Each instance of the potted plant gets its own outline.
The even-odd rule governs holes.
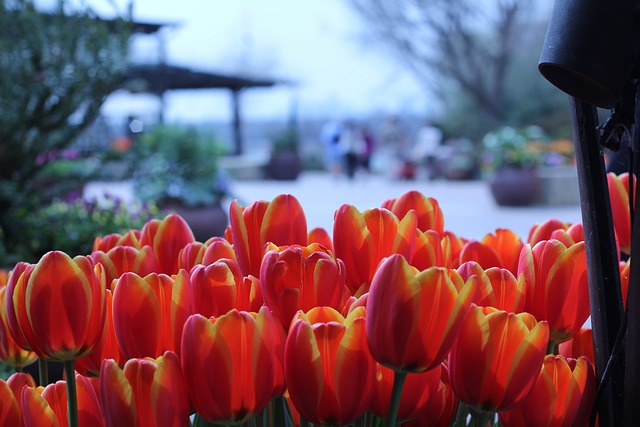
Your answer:
[[[545,138],[543,130],[537,126],[529,126],[521,128],[516,128],[505,126],[486,135],[482,140],[487,168],[490,172],[489,182],[492,194],[499,205],[512,206],[524,206],[533,204],[538,198],[540,184],[537,170],[540,154],[534,147],[533,141],[538,141]]]
[[[302,163],[299,155],[298,146],[298,133],[295,127],[289,127],[271,138],[272,144],[272,148],[270,158],[266,167],[268,176],[273,179],[280,180],[296,180],[300,173],[302,168]]]
[[[185,219],[192,229],[197,239],[203,241],[215,235],[222,236],[229,220],[220,203],[228,193],[227,183],[219,170],[218,161],[221,154],[221,146],[215,138],[205,136],[193,128],[181,127],[174,125],[158,125],[149,133],[142,136],[134,149],[137,155],[133,175],[133,186],[136,197],[144,202],[155,202],[161,209],[178,213]]]

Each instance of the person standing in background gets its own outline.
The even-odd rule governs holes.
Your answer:
[[[414,158],[421,162],[425,169],[427,174],[427,179],[432,180],[436,177],[436,169],[437,153],[441,145],[443,136],[442,131],[434,125],[431,121],[427,119],[417,133],[413,150]]]

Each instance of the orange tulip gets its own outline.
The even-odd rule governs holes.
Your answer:
[[[595,400],[596,386],[595,372],[588,359],[584,357],[577,359],[566,359],[562,356],[548,355],[545,358],[537,380],[531,392],[521,405],[510,411],[501,413],[500,420],[505,427],[515,426],[548,427],[556,427],[584,426],[588,424],[591,406]]]
[[[569,224],[571,223],[565,223],[556,219],[551,219],[539,224],[534,225],[530,230],[527,241],[532,247],[544,240],[559,240],[566,246],[570,246],[581,241],[584,241],[584,231],[581,223]]]
[[[59,381],[44,387],[23,387],[21,396],[24,422],[25,427],[42,427],[46,426],[57,427],[64,427],[68,426],[67,413],[67,385],[65,381]],[[78,412],[78,426],[92,426],[101,427],[105,426],[97,396],[93,387],[88,379],[76,373],[76,392]]]
[[[427,230],[426,232],[417,232],[415,244],[411,252],[410,264],[421,271],[431,267],[448,267],[452,264],[450,242],[449,238],[443,238],[436,232],[432,230]]]
[[[205,245],[206,247],[202,257],[202,264],[207,265],[224,258],[231,259],[237,262],[236,254],[232,245],[226,239],[218,237],[213,237],[207,241]]]
[[[0,268],[0,287],[2,286],[6,286],[6,284],[7,284],[10,272],[6,270]]]
[[[463,247],[468,240],[458,236],[450,231],[446,231],[442,234],[443,238],[443,241],[447,240],[447,244],[443,246],[446,250],[447,254],[444,258],[450,260],[450,265],[445,266],[448,268],[456,268],[460,266],[460,262],[459,257]]]
[[[4,426],[21,427],[25,425],[22,418],[21,403],[21,389],[18,390],[18,394],[12,389],[9,383],[10,379],[6,382],[0,379],[0,425]],[[29,376],[32,382],[31,387],[35,387],[35,381]],[[28,375],[26,374],[16,374],[19,375]]]
[[[138,249],[142,247],[140,243],[141,230],[130,230],[123,235],[116,233],[109,234],[105,236],[98,236],[94,241],[92,251],[98,251],[107,252],[117,246],[131,246]]]
[[[199,265],[192,270],[187,286],[189,303],[189,314],[197,313],[207,317],[220,316],[235,308],[245,311],[249,310],[250,289],[245,288],[246,284],[239,267],[236,262],[230,259],[221,259],[207,266]]]
[[[83,376],[98,376],[99,374],[102,361],[106,359],[115,359],[120,366],[124,365],[125,360],[119,348],[116,335],[113,319],[113,305],[112,290],[106,289],[106,317],[102,337],[94,348],[91,353],[75,361],[74,369]]]
[[[189,396],[196,411],[205,421],[221,424],[240,424],[250,419],[263,410],[271,398],[274,391],[274,332],[275,322],[268,309],[264,307],[257,313],[232,310],[223,316],[208,319],[198,314],[191,315],[184,326],[181,346],[182,352],[182,370]]]
[[[183,270],[174,278],[161,274],[153,273],[143,278],[133,273],[125,273],[115,283],[113,294],[113,317],[114,327],[118,343],[125,359],[140,357],[158,357],[168,350],[178,352],[181,338],[181,331],[188,314],[188,304],[187,291],[188,273]]]
[[[241,207],[235,200],[230,205],[230,224],[232,235],[232,240],[237,256],[238,263],[244,276],[251,275],[259,277],[261,264],[266,243],[272,243],[278,246],[297,244],[304,246],[307,242],[307,226],[305,214],[298,200],[291,195],[281,194],[270,202],[262,201],[255,202],[245,208]]]
[[[435,395],[440,392],[441,376],[441,370],[440,365],[428,371],[417,374],[408,374],[404,383],[401,395],[397,419],[400,420],[406,420],[414,418],[425,409],[430,400],[436,398]],[[394,371],[381,365],[376,362],[376,371],[377,369],[376,381],[373,388],[372,400],[369,407],[369,412],[381,418],[385,418],[388,412],[394,379]]]
[[[536,244],[532,249],[530,245],[525,245],[521,253],[518,271],[525,276],[526,295],[525,310],[540,320],[546,320],[549,324],[551,340],[557,344],[570,338],[581,328],[590,315],[589,294],[587,276],[586,256],[584,242],[580,242],[568,248],[558,240],[548,240]]]
[[[337,310],[341,308],[349,292],[345,285],[345,267],[342,261],[334,257],[332,253],[319,244],[315,243],[305,247],[297,245],[287,246],[270,250],[263,259],[260,278],[261,292],[265,302],[285,329],[289,327],[292,319],[298,310],[307,311],[317,306],[328,306]]]
[[[41,358],[47,360],[67,361],[79,358],[89,353],[101,338],[106,315],[104,273],[101,264],[95,265],[91,258],[79,256],[73,259],[61,251],[52,251],[44,255],[37,264],[26,266],[13,288],[8,286],[7,293],[8,322],[12,322],[11,310],[15,315],[16,325],[10,327],[14,337],[21,336],[25,338],[29,347]]]
[[[532,389],[538,376],[546,352],[549,336],[549,329],[546,322],[537,322],[533,316],[527,313],[516,314],[490,308],[483,308],[473,305],[449,354],[451,382],[454,391],[461,401],[479,411],[492,412],[509,410],[521,403]]]
[[[181,373],[180,361],[175,353],[169,351],[157,358],[129,359],[122,370],[114,360],[108,359],[104,361],[101,368],[99,384],[100,390],[100,399],[105,420],[108,427],[132,426],[141,427],[186,427],[190,425],[189,414],[189,403],[184,382]]]
[[[475,290],[474,278],[466,282],[453,270],[435,267],[419,272],[413,269],[401,255],[393,255],[381,263],[373,280],[367,303],[367,338],[371,354],[378,363],[395,370],[418,373],[432,369],[440,364],[451,347],[464,318],[469,309]]]
[[[375,378],[375,364],[368,351],[365,330],[364,308],[361,307],[351,311],[345,319],[335,310],[329,307],[316,307],[305,314],[300,311],[293,319],[285,345],[285,377],[291,401],[302,417],[311,422],[324,425],[342,425],[354,421],[364,413],[370,401]]]
[[[410,258],[417,234],[417,219],[415,212],[408,214],[400,221],[395,214],[385,209],[370,209],[360,213],[354,206],[345,204],[336,211],[334,217],[333,241],[335,252],[335,256],[343,261],[346,267],[346,284],[352,294],[359,296],[368,291],[372,279],[378,265],[382,259],[395,253],[403,254],[406,258]]]
[[[518,280],[514,276],[509,270],[495,267],[484,270],[476,262],[470,261],[461,265],[457,270],[463,279],[467,280],[473,275],[477,276],[478,288],[473,302],[480,306],[493,307],[498,309],[516,313],[524,310],[525,298],[525,285],[524,276],[520,275]]]
[[[631,215],[629,195],[629,173],[625,173],[618,175],[608,172],[607,177],[613,222],[615,234],[621,251],[630,255],[631,243]],[[634,177],[634,185],[636,182],[635,175]]]
[[[577,359],[582,356],[587,357],[590,361],[592,365],[595,363],[594,353],[593,336],[592,329],[588,328],[583,328],[570,339],[564,342],[559,344],[559,354],[567,358]]]
[[[487,234],[479,242],[475,241],[467,242],[463,247],[460,254],[460,262],[463,263],[467,261],[476,261],[485,269],[496,267],[504,268],[515,274],[517,270],[518,261],[520,252],[523,246],[521,239],[512,231],[508,229],[497,229],[495,234]]]
[[[414,210],[418,216],[417,228],[422,231],[432,230],[442,235],[444,228],[444,215],[436,199],[424,196],[421,192],[411,190],[406,192],[397,198],[387,200],[383,202],[382,207],[387,209],[394,213],[398,218],[402,219],[410,210]]]
[[[99,263],[103,265],[105,272],[107,287],[111,287],[112,281],[119,278],[124,272],[133,272],[143,277],[153,272],[157,271],[156,261],[152,249],[148,246],[138,249],[131,246],[116,246],[107,252],[97,251],[92,252],[91,256],[95,263]]]
[[[146,223],[141,231],[140,244],[143,247],[147,245],[151,247],[156,258],[157,272],[169,275],[177,274],[179,270],[178,266],[180,251],[189,244],[196,240],[190,228],[184,219],[176,214],[171,214],[166,216],[163,220],[151,220]]]
[[[7,316],[6,295],[7,286],[2,286],[0,289],[0,361],[7,365],[17,369],[20,369],[36,361],[37,357],[32,351],[26,350],[19,345],[15,340],[9,329]]]
[[[450,382],[448,366],[443,362],[441,366],[441,379],[437,392],[431,396],[422,412],[414,419],[406,422],[401,425],[404,427],[448,427],[451,423],[454,417],[459,403],[457,398],[453,392]]]
[[[328,250],[333,252],[333,243],[331,237],[327,231],[327,230],[323,228],[317,227],[309,231],[307,240],[307,244],[317,243],[323,246]]]

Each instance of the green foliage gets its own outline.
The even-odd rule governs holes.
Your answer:
[[[14,250],[14,258],[9,260],[11,265],[20,260],[31,262],[35,262],[48,251],[55,249],[63,251],[72,256],[90,254],[95,237],[113,233],[124,233],[131,229],[140,229],[149,220],[163,215],[155,205],[139,205],[128,207],[116,199],[108,199],[103,203],[88,202],[78,199],[72,202],[56,201],[27,216],[24,223],[25,227],[22,231],[22,237],[19,247]]]
[[[218,202],[227,192],[225,181],[222,177],[218,167],[218,159],[222,152],[221,144],[214,138],[205,137],[194,128],[185,128],[173,125],[158,125],[149,133],[142,136],[136,145],[135,152],[137,160],[133,175],[135,194],[141,201],[161,203],[167,201],[178,201],[188,206],[209,205]]]
[[[535,149],[533,142],[547,139],[543,130],[537,126],[529,126],[518,129],[506,126],[489,133],[482,140],[487,167],[491,170],[495,170],[504,167],[516,167],[520,168],[536,166],[541,159],[540,152]]]
[[[128,18],[101,22],[88,7],[72,7],[66,0],[59,0],[53,10],[44,13],[36,9],[33,0],[0,0],[0,103],[0,236],[5,253],[0,264],[6,263],[6,257],[13,257],[22,245],[23,234],[28,217],[37,211],[53,197],[59,187],[61,194],[69,189],[55,186],[50,177],[61,177],[56,168],[63,166],[40,161],[42,154],[62,152],[96,117],[106,97],[118,87],[126,65],[130,23]]]

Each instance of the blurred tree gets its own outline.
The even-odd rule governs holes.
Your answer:
[[[89,7],[71,7],[66,0],[58,0],[54,9],[45,13],[35,9],[34,0],[0,0],[0,112],[0,258],[4,246],[5,256],[0,259],[0,265],[16,262],[6,254],[12,254],[20,238],[24,218],[43,204],[43,194],[46,190],[38,179],[47,165],[47,160],[66,147],[96,118],[106,97],[117,88],[126,65],[131,19],[120,17],[106,21],[99,19]]]
[[[545,29],[534,18],[534,2],[530,0],[490,0],[481,2],[470,0],[349,0],[352,7],[367,25],[369,35],[389,48],[404,62],[427,87],[429,91],[436,94],[452,112],[473,112],[475,117],[469,119],[472,133],[481,133],[510,121],[530,119],[531,115],[555,107],[556,96],[552,107],[546,102],[531,101],[525,109],[535,109],[524,117],[518,117],[525,111],[517,106],[527,96],[534,95],[541,85],[530,77],[537,73],[536,66],[540,48]]]

